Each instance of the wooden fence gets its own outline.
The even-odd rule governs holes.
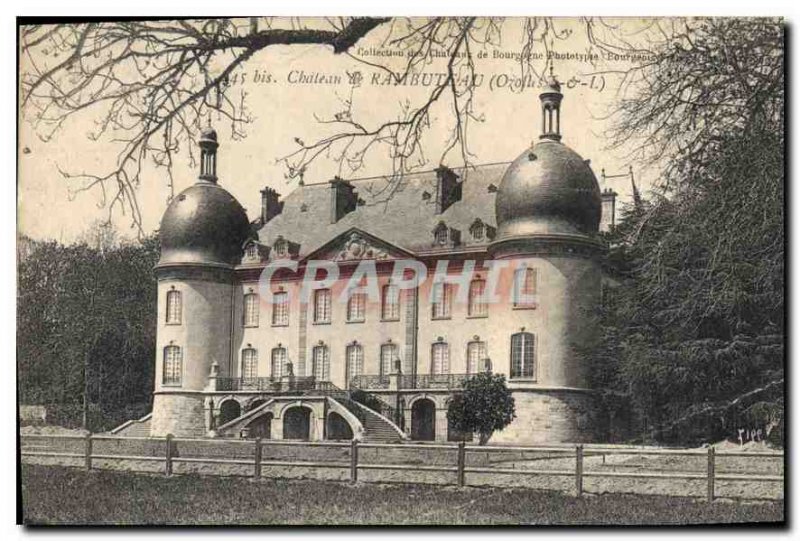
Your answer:
[[[574,478],[575,494],[580,497],[584,492],[584,480],[588,478],[612,478],[706,480],[706,496],[709,503],[715,499],[715,482],[720,481],[783,483],[784,475],[717,472],[717,460],[722,457],[761,458],[784,458],[783,452],[717,451],[711,446],[707,450],[685,449],[641,448],[596,444],[586,445],[515,446],[484,446],[468,445],[463,442],[456,444],[424,444],[404,443],[400,444],[349,442],[307,442],[272,440],[174,438],[170,434],[165,438],[143,438],[96,435],[77,436],[69,435],[22,435],[21,456],[26,457],[44,457],[80,459],[87,471],[92,469],[94,460],[146,461],[163,463],[163,473],[171,477],[175,463],[247,466],[252,476],[261,477],[263,467],[335,468],[349,470],[349,480],[354,483],[359,480],[359,472],[373,470],[446,473],[452,475],[452,483],[460,487],[468,485],[468,474],[511,474],[517,476],[548,476]],[[602,456],[604,461],[608,455],[626,455],[645,456],[668,455],[706,457],[705,472],[645,472],[591,471],[584,468],[585,458],[592,456]],[[567,469],[514,469],[471,464],[467,459],[468,454],[501,454],[513,452],[546,454],[547,459],[573,459],[574,466]],[[431,465],[367,462],[359,460],[359,451],[370,449],[436,451],[445,450],[456,454],[453,463]],[[263,447],[340,448],[349,457],[349,461],[309,461],[264,459]],[[207,456],[178,456],[175,452],[177,443],[186,444],[194,443],[203,445],[226,444],[252,451],[252,458],[238,458]],[[121,442],[145,442],[152,446],[157,444],[164,452],[157,454],[112,454],[95,452],[95,443],[104,441]],[[60,451],[38,448],[35,442],[43,440],[84,442],[79,450]]]

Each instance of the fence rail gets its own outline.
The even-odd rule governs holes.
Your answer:
[[[707,450],[624,448],[601,445],[495,446],[466,445],[463,441],[456,444],[404,444],[346,442],[309,442],[270,440],[175,438],[169,435],[165,438],[121,437],[98,435],[22,435],[21,456],[83,459],[84,467],[87,471],[97,468],[93,460],[119,460],[163,462],[165,475],[172,476],[175,463],[252,466],[252,476],[262,477],[262,467],[349,469],[351,482],[357,482],[359,471],[382,470],[454,473],[453,485],[467,486],[467,474],[488,474],[526,476],[574,477],[576,495],[581,496],[584,492],[584,479],[589,478],[610,478],[706,480],[706,497],[709,502],[716,498],[716,481],[743,482],[784,482],[784,475],[750,474],[737,474],[716,471],[717,459],[730,457],[751,458],[784,458],[783,452],[719,451],[712,447]],[[673,455],[707,457],[705,472],[645,472],[585,471],[584,466],[586,457],[608,454],[622,454],[638,456]],[[500,467],[478,467],[467,465],[467,453],[556,453],[555,459],[574,458],[574,469],[515,469]],[[449,464],[434,465],[377,463],[359,461],[359,451],[368,449],[435,450],[447,450],[455,452],[455,460]],[[347,448],[348,461],[324,461],[274,460],[262,457],[264,446],[322,448]],[[232,444],[251,450],[253,458],[242,458],[203,456],[175,456],[176,445],[181,443]],[[119,441],[164,443],[162,456],[100,453],[94,452],[94,442]],[[68,452],[25,448],[25,442],[48,440],[83,441],[83,452]]]

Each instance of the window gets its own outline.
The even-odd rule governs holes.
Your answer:
[[[181,385],[182,381],[182,355],[180,347],[171,345],[164,348],[163,377],[162,381],[164,385]]]
[[[347,308],[347,322],[361,322],[365,321],[366,306],[367,300],[367,294],[363,289],[359,288],[350,291]]]
[[[286,366],[288,361],[287,352],[284,347],[277,347],[272,350],[271,365],[271,377],[275,379],[279,378],[286,374]]]
[[[356,344],[352,344],[346,347],[347,375],[347,386],[349,387],[352,380],[363,373],[363,349],[361,345]]]
[[[432,345],[432,354],[431,371],[433,375],[444,374],[450,374],[449,359],[449,347],[447,343],[439,342]]]
[[[535,338],[532,333],[523,332],[512,335],[511,340],[511,378],[524,378],[531,379],[535,378]]]
[[[314,291],[314,323],[330,323],[331,319],[331,291],[328,289],[319,289]]]
[[[475,374],[484,370],[483,362],[487,355],[486,343],[481,341],[472,341],[468,343],[467,350],[467,374]]]
[[[328,346],[322,345],[318,345],[313,348],[312,357],[313,375],[316,381],[330,381],[330,363]]]
[[[446,283],[440,282],[434,284],[432,290],[432,318],[435,319],[451,318],[452,285]]]
[[[485,228],[483,223],[478,217],[472,224],[469,229],[472,236],[474,240],[478,241],[483,240]]]
[[[394,366],[395,362],[398,358],[396,344],[388,343],[381,346],[380,359],[380,375],[382,380],[388,379],[388,375],[394,372]]]
[[[244,296],[244,327],[257,327],[259,324],[259,296],[255,293],[249,293]]]
[[[273,301],[272,324],[274,326],[285,326],[289,325],[289,303],[288,292],[281,291],[273,293]]]
[[[448,241],[448,229],[446,225],[441,221],[434,231],[434,240],[435,244],[442,245],[446,245]]]
[[[273,246],[274,251],[277,256],[282,258],[286,256],[287,252],[287,241],[281,236],[279,236]]]
[[[398,320],[400,316],[399,291],[396,285],[391,284],[383,285],[382,292],[382,311],[381,316],[383,320]]]
[[[524,267],[516,270],[514,284],[514,297],[513,302],[515,308],[535,308],[537,304],[536,302],[537,284],[537,274],[536,269]]]
[[[257,371],[258,365],[257,351],[252,348],[247,348],[242,350],[242,368],[241,370],[242,378],[247,379],[256,378],[258,370]]]
[[[167,292],[166,299],[166,324],[180,324],[182,317],[182,301],[181,292],[173,289]]]
[[[484,297],[486,285],[486,281],[481,278],[476,278],[470,282],[468,304],[468,315],[474,317],[480,317],[487,316],[488,312],[488,308],[486,300]]]
[[[258,249],[257,244],[253,243],[247,246],[245,254],[247,259],[253,260],[258,258]]]

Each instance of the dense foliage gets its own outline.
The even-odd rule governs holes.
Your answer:
[[[47,406],[49,422],[74,426],[82,423],[84,388],[87,392],[89,429],[106,430],[130,418],[142,415],[149,411],[153,381],[153,353],[155,345],[156,285],[153,270],[158,254],[157,240],[150,238],[142,242],[104,246],[100,243],[81,242],[67,246],[54,242],[39,242],[21,238],[18,268],[18,320],[17,345],[19,400],[20,404],[41,404]]]
[[[738,439],[739,430],[763,429],[761,438],[782,439],[784,368],[784,160],[783,28],[774,20],[706,20],[674,43],[651,69],[645,84],[635,97],[622,102],[618,138],[638,138],[646,155],[663,160],[663,181],[648,200],[629,209],[618,229],[608,237],[613,247],[607,262],[620,283],[607,297],[599,317],[603,329],[602,347],[593,352],[595,386],[604,389],[615,438],[687,442],[725,438]]]
[[[478,433],[480,445],[487,443],[493,433],[506,427],[515,418],[515,406],[514,399],[506,384],[505,376],[486,372],[477,374],[465,380],[463,384],[463,389],[452,397],[447,412],[447,417],[452,429],[463,434]]]

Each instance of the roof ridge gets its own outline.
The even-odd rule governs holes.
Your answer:
[[[452,169],[455,171],[463,170],[468,167],[471,169],[475,169],[500,165],[508,165],[514,162],[511,161],[503,161],[499,162],[492,162],[468,166],[463,166]],[[341,179],[349,182],[358,182],[370,180],[387,179],[393,175],[375,175],[371,176],[348,179]],[[417,171],[402,174],[402,177],[414,176],[432,173],[436,171],[436,169],[425,169],[427,170]],[[325,181],[321,182],[307,183],[299,187],[328,186],[329,182],[330,181]]]

